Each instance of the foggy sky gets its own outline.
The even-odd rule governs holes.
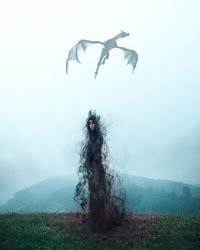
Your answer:
[[[112,160],[116,168],[121,172],[153,178],[169,179],[194,184],[200,184],[200,119],[199,114],[200,94],[199,77],[200,39],[199,0],[186,0],[166,1],[153,0],[123,1],[24,1],[20,1],[8,1],[0,4],[0,24],[1,28],[0,57],[0,173],[0,204],[4,202],[19,190],[51,176],[75,174],[78,165],[80,145],[84,135],[82,131],[89,109],[93,108],[100,114],[108,129],[107,139]],[[89,47],[80,57],[81,64],[70,62],[68,77],[65,73],[65,62],[70,48],[81,39],[104,41],[118,34],[121,29],[131,35],[117,42],[121,46],[136,50],[139,55],[139,60],[135,72],[131,75],[131,67],[127,66],[121,51],[111,51],[109,60],[100,68],[98,76],[94,81],[94,71],[102,48],[98,45]]]

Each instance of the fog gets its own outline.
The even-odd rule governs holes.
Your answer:
[[[0,205],[19,190],[51,176],[76,174],[79,157],[80,143],[84,139],[83,128],[89,109],[95,109],[108,129],[107,141],[112,161],[118,171],[151,178],[167,179],[200,185],[200,118],[199,114],[200,98],[199,74],[200,40],[199,0],[161,1],[157,0],[123,1],[52,1],[21,0],[17,1],[6,1],[0,3],[0,22],[1,30],[0,53],[0,165]],[[69,75],[65,75],[65,62],[70,48],[81,39],[104,41],[118,34],[120,29],[130,33],[129,37],[119,40],[118,45],[138,51],[139,59],[134,74],[131,74],[131,67],[126,65],[121,51],[111,51],[109,60],[100,68],[98,76],[94,81],[94,73],[102,48],[97,45],[90,46],[85,53],[81,53],[80,58],[81,64],[70,62]]]

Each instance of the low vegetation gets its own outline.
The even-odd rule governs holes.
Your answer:
[[[49,213],[27,214],[18,214],[12,213],[0,215],[0,249],[35,249],[56,249],[60,250],[68,249],[72,250],[77,249],[125,249],[172,249],[176,250],[181,249],[200,249],[200,216],[161,214],[155,214],[149,213],[137,214],[127,213],[122,224],[104,232],[92,231],[88,220],[79,214],[75,213]]]

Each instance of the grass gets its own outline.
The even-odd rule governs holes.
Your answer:
[[[31,249],[35,250],[39,249],[43,250],[52,249],[64,250],[91,249],[99,250],[98,249],[154,249],[162,250],[166,249],[173,250],[186,249],[191,250],[200,249],[200,216],[151,214],[152,213],[138,214],[127,214],[122,225],[104,233],[98,232],[92,233],[87,223],[83,224],[78,216],[74,213],[49,213],[27,214],[18,214],[13,213],[9,214],[0,215],[0,250],[9,249]]]

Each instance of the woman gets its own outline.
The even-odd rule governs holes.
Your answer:
[[[114,224],[119,224],[123,217],[125,211],[124,204],[124,198],[120,198],[116,193],[114,189],[115,183],[118,177],[115,172],[116,171],[110,169],[109,167],[107,146],[105,140],[106,131],[105,130],[100,122],[100,117],[94,112],[90,109],[86,123],[86,140],[82,148],[79,170],[79,174],[80,178],[78,185],[76,187],[76,191],[75,198],[81,206],[82,210],[86,212],[87,208],[89,209],[89,217],[95,227],[99,226],[99,229],[104,230],[105,226],[110,227]]]

